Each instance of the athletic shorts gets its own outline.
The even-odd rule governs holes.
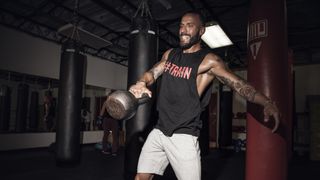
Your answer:
[[[198,137],[186,134],[174,134],[170,137],[165,135],[158,129],[153,129],[150,133],[142,149],[139,159],[137,173],[149,173],[154,174],[163,175],[164,172],[168,164],[170,163],[176,175],[179,180],[201,180],[201,167],[200,152],[198,140]]]

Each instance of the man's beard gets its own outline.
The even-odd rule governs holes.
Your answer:
[[[183,44],[180,43],[180,47],[183,49],[188,49],[192,47],[192,46],[196,44],[200,41],[200,36],[198,32],[196,35],[191,37],[189,41],[189,43]]]

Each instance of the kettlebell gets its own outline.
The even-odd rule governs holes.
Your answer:
[[[133,117],[135,114],[139,105],[143,104],[149,101],[151,99],[150,98],[147,94],[143,94],[141,98],[136,98],[133,94],[128,91],[121,90],[117,90],[109,95],[107,99],[106,106],[107,111],[109,115],[115,119],[120,120],[127,120]]]

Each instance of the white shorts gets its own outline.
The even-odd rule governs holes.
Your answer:
[[[137,173],[148,173],[162,175],[167,167],[168,163],[170,163],[176,175],[179,180],[201,180],[201,167],[200,152],[198,140],[198,137],[186,134],[174,134],[170,137],[164,135],[161,131],[157,129],[153,129],[150,133],[142,149],[139,159]]]

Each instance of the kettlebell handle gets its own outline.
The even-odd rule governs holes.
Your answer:
[[[147,93],[143,93],[141,97],[136,100],[138,100],[138,104],[140,105],[148,102],[150,99],[149,95]]]

